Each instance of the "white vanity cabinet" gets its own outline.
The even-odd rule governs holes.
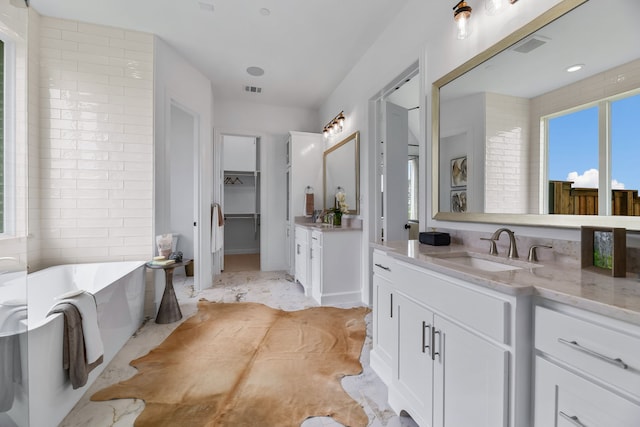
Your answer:
[[[374,251],[374,347],[372,353],[372,366],[379,374],[388,371],[388,366],[379,367],[389,358],[392,377],[389,387],[389,403],[396,412],[407,411],[421,427],[460,427],[464,426],[485,427],[530,426],[530,403],[529,381],[531,345],[530,326],[530,296],[516,297],[473,285],[461,280],[397,259],[393,260],[390,274],[376,266],[392,259]],[[396,339],[387,336],[386,315],[390,311],[394,312],[390,330],[395,332]],[[386,295],[392,295],[393,309],[388,309]],[[383,348],[395,344],[395,349]]]
[[[311,296],[321,305],[357,302],[361,301],[361,229],[324,230],[315,228],[310,234],[311,260]]]
[[[311,295],[311,279],[310,275],[311,269],[310,248],[309,244],[311,231],[307,227],[297,226],[295,228],[294,257],[295,261],[295,280],[302,285],[307,296]]]
[[[565,426],[600,426],[635,427],[640,426],[640,327],[560,304],[546,306],[538,305],[535,309],[535,384],[534,427]]]
[[[373,304],[375,308],[373,312],[373,348],[370,354],[370,364],[387,386],[391,383],[393,372],[393,363],[396,358],[398,333],[397,326],[397,310],[395,306],[393,287],[393,273],[395,269],[395,261],[378,250],[373,252]]]

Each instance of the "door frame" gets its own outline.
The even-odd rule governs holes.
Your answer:
[[[373,105],[374,111],[374,136],[375,146],[374,163],[372,169],[375,181],[374,188],[374,208],[372,221],[374,224],[374,235],[372,236],[374,241],[379,241],[383,239],[384,223],[382,215],[384,210],[382,193],[380,190],[382,186],[381,170],[384,166],[381,166],[383,152],[381,143],[385,138],[385,118],[384,113],[385,109],[383,104],[388,96],[393,92],[407,80],[416,76],[421,75],[420,66],[421,60],[416,60],[407,68],[388,84],[374,97],[370,101],[370,105]],[[425,117],[423,112],[425,104],[423,95],[424,91],[421,78],[420,83],[420,97],[421,123],[424,123]],[[425,127],[420,125],[420,140],[422,143],[420,149],[420,157],[423,158]],[[423,207],[423,198],[421,198],[419,211],[424,212]],[[420,182],[423,182],[423,168],[420,169]],[[420,160],[421,166],[424,162]]]

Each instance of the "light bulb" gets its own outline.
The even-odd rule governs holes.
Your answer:
[[[495,15],[500,13],[506,9],[506,0],[485,0],[485,8],[488,15]]]
[[[461,18],[457,20],[457,39],[464,39],[468,37],[471,33],[471,28],[469,20],[467,17],[461,17]]]

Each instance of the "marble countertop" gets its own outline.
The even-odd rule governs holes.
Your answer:
[[[436,246],[421,244],[416,240],[391,242],[372,243],[370,247],[387,252],[389,256],[402,261],[455,277],[477,285],[511,295],[532,295],[563,303],[621,320],[640,325],[640,277],[630,274],[625,278],[616,278],[581,268],[575,264],[562,264],[549,262],[529,263],[524,260],[509,260],[502,256],[498,256],[501,263],[517,265],[521,269],[502,271],[485,271],[473,267],[456,264],[439,257],[443,254],[459,252],[477,252],[460,245]],[[489,260],[498,258],[487,254],[478,255]]]
[[[297,226],[302,226],[308,228],[312,230],[319,230],[325,232],[355,231],[362,231],[362,221],[357,219],[344,219],[343,217],[342,225],[338,226],[335,226],[331,224],[319,223],[315,223],[307,221],[301,220],[296,219],[294,224]]]

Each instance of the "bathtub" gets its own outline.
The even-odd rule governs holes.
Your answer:
[[[58,425],[79,400],[115,355],[143,322],[145,284],[144,273],[144,262],[134,261],[64,265],[51,267],[27,275],[27,338],[21,337],[21,346],[23,379],[28,378],[28,399],[26,390],[18,390],[13,408],[6,413],[20,426],[28,413],[29,427],[49,427]],[[62,314],[47,315],[59,295],[78,289],[82,289],[94,294],[97,305],[98,323],[104,347],[104,361],[91,372],[86,385],[74,390],[62,367],[62,348],[64,320]],[[11,295],[11,285],[0,287],[0,299],[14,299],[24,293],[24,289],[16,289],[17,295]]]

